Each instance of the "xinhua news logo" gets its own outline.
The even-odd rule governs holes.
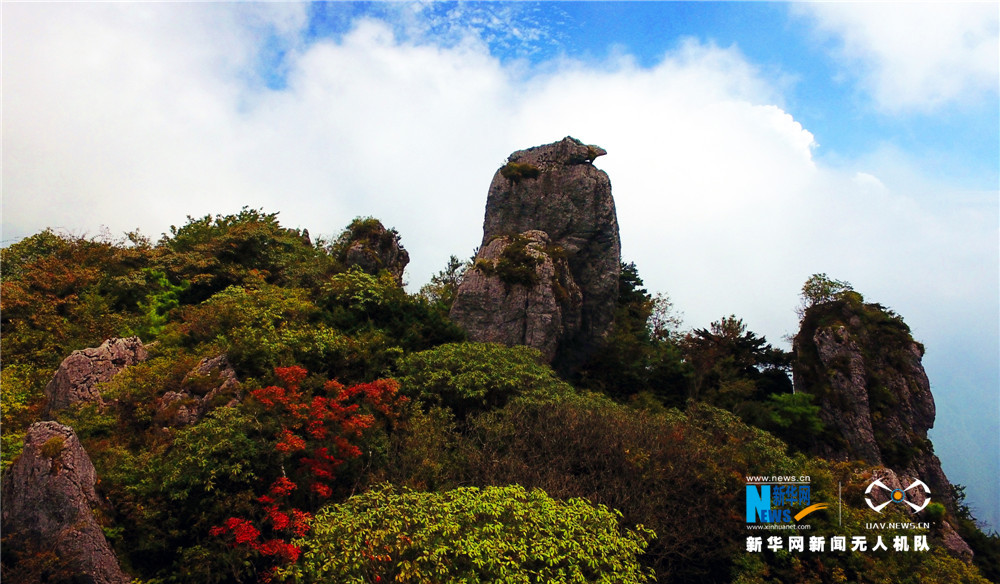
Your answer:
[[[747,477],[746,494],[746,523],[787,523],[798,522],[811,513],[829,507],[826,503],[812,503],[809,477]]]

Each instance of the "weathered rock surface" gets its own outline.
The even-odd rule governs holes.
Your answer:
[[[55,411],[76,403],[87,402],[101,403],[101,397],[96,388],[96,384],[108,381],[124,368],[145,360],[148,356],[148,352],[138,337],[108,339],[98,347],[74,351],[62,363],[45,389],[47,400],[45,415],[49,416]]]
[[[497,171],[489,188],[484,225],[484,236],[477,259],[487,259],[485,253],[496,254],[498,250],[489,246],[496,238],[535,231],[545,232],[551,248],[557,248],[566,260],[573,286],[564,285],[567,290],[578,287],[581,297],[578,327],[569,321],[548,330],[559,335],[544,341],[532,340],[532,347],[557,347],[556,351],[542,350],[553,355],[553,365],[562,370],[572,370],[591,352],[604,337],[612,325],[620,267],[620,241],[615,207],[607,174],[592,165],[593,160],[607,152],[598,147],[586,145],[570,136],[558,142],[511,153],[506,165]],[[514,314],[505,314],[498,303],[491,309],[501,313],[491,316],[482,313],[492,308],[481,300],[482,282],[467,275],[456,297],[451,318],[468,330],[473,339],[490,333],[480,328],[485,323],[509,323],[519,320]],[[512,340],[512,344],[529,344],[526,339]],[[480,290],[474,296],[467,292],[473,286]],[[533,297],[531,292],[524,292],[525,298]],[[545,294],[536,291],[535,296],[541,298]],[[520,313],[531,312],[522,306]]]
[[[867,385],[866,362],[859,347],[845,326],[818,328],[812,338],[821,364],[825,368],[831,391],[839,403],[840,416],[831,416],[829,407],[823,407],[825,423],[834,427],[846,443],[842,448],[846,456],[866,460],[875,464],[882,464],[881,450],[873,432]]]
[[[356,265],[369,274],[376,274],[387,269],[401,286],[405,268],[409,261],[409,254],[400,244],[398,234],[393,230],[386,229],[377,219],[361,219],[352,223],[345,234],[347,240],[343,242],[343,255],[342,260],[347,266]]]
[[[796,358],[793,368],[794,384],[800,390],[814,394],[825,424],[834,431],[835,443],[824,445],[826,455],[847,457],[889,467],[898,472],[925,470],[929,464],[937,466],[927,432],[934,424],[935,408],[928,378],[922,365],[923,347],[914,341],[902,319],[873,304],[863,304],[858,294],[811,308],[805,314],[802,328],[793,343]]]
[[[93,582],[99,584],[115,584],[128,582],[95,517],[94,510],[99,508],[99,500],[94,488],[96,478],[95,469],[72,429],[53,421],[33,423],[26,434],[22,453],[11,466],[3,481],[2,528],[6,545],[13,545],[12,554],[50,552],[58,566],[73,582]]]
[[[450,317],[466,326],[473,341],[502,343],[509,346],[524,345],[538,349],[549,362],[556,356],[559,340],[578,333],[581,323],[582,294],[570,275],[567,261],[552,250],[547,235],[541,231],[528,231],[514,236],[503,236],[492,239],[478,254],[475,266],[467,271]]]
[[[950,483],[943,471],[927,434],[935,420],[935,406],[928,378],[922,364],[923,346],[913,340],[908,327],[900,317],[876,304],[865,304],[859,294],[850,292],[840,299],[811,307],[805,312],[801,329],[794,340],[793,378],[796,389],[814,395],[827,431],[816,450],[818,454],[829,458],[862,460],[887,468],[894,477],[909,484],[918,478],[929,486],[934,500],[943,503],[953,515],[956,511]],[[963,558],[968,546],[953,542],[950,547]],[[961,539],[951,530],[953,538]]]
[[[215,357],[202,359],[197,366],[185,375],[179,391],[167,391],[157,402],[155,419],[162,424],[175,427],[193,424],[214,408],[221,405],[232,406],[238,403],[240,384],[233,369],[224,354]]]

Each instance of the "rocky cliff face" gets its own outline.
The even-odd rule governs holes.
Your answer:
[[[616,211],[607,174],[592,165],[593,160],[607,152],[569,137],[558,142],[515,152],[493,177],[487,200],[483,239],[476,265],[458,290],[451,318],[467,329],[474,340],[500,336],[506,344],[525,344],[542,350],[558,369],[571,370],[583,360],[611,328],[620,268],[620,245]],[[500,274],[483,271],[484,262],[498,262],[504,250],[518,237],[532,240],[531,249],[556,251],[550,269],[543,258],[536,267],[541,270],[531,282],[503,281]],[[487,329],[503,322],[505,333],[494,333]],[[552,287],[550,271],[554,271],[560,286]],[[558,272],[564,258],[568,274]],[[548,243],[543,243],[536,231],[544,234]],[[544,320],[551,324],[539,327]]]
[[[913,340],[908,327],[899,316],[877,304],[865,304],[857,292],[847,292],[838,299],[811,307],[805,313],[800,331],[794,339],[793,377],[796,390],[813,394],[828,433],[817,448],[817,453],[829,458],[858,459],[887,469],[897,483],[919,479],[930,486],[933,500],[943,503],[951,512],[955,512],[950,483],[944,473],[927,434],[935,420],[935,406],[928,378],[922,364],[923,346]]]
[[[572,277],[566,259],[553,249],[547,235],[541,231],[533,230],[511,236],[502,236],[492,239],[478,254],[474,268],[468,271],[450,316],[465,327],[474,341],[502,343],[508,346],[526,345],[540,350],[548,362],[554,359],[559,348],[559,340],[580,333],[582,294]]]
[[[22,556],[35,562],[41,557],[50,556],[50,563],[43,576],[52,582],[91,582],[99,584],[123,584],[130,581],[122,572],[94,514],[100,503],[94,488],[96,478],[95,469],[73,430],[55,421],[33,423],[26,434],[23,451],[3,479],[2,496],[3,500],[2,525],[5,546],[13,546],[13,550],[5,550],[5,555]],[[12,571],[21,575],[16,565]]]
[[[108,381],[124,368],[145,360],[149,354],[138,337],[108,339],[98,347],[74,351],[64,360],[45,389],[47,400],[45,416],[49,417],[53,412],[75,403],[88,402],[101,402],[101,397],[95,386],[99,383]]]
[[[858,294],[851,292],[841,299],[812,307],[806,312],[801,329],[793,342],[796,359],[793,369],[794,382],[798,389],[815,395],[826,425],[833,430],[833,442],[823,446],[826,455],[859,459],[898,470],[923,470],[927,466],[939,466],[926,433],[934,424],[935,408],[928,378],[922,366],[923,347],[912,339],[908,328],[901,318],[874,304],[864,304]]]

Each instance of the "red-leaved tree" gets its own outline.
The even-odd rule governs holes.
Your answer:
[[[251,391],[251,397],[283,424],[277,435],[276,450],[283,455],[282,473],[257,500],[263,512],[257,520],[233,517],[210,530],[210,535],[226,537],[232,545],[245,547],[271,559],[274,565],[298,561],[300,550],[288,541],[291,537],[302,537],[308,529],[311,514],[292,503],[295,491],[310,493],[310,497],[298,497],[297,501],[308,500],[321,503],[332,496],[336,485],[338,468],[348,460],[362,455],[356,441],[376,423],[376,416],[393,419],[406,399],[398,393],[398,382],[389,378],[347,387],[336,381],[326,381],[322,395],[312,395],[300,387],[308,372],[300,366],[274,369],[282,384]],[[286,464],[292,469],[291,478],[285,473]],[[266,571],[263,580],[269,580],[270,571]]]

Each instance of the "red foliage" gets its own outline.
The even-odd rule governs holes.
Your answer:
[[[261,530],[245,519],[232,517],[222,526],[212,527],[209,533],[214,536],[233,535],[235,545],[242,545],[278,562],[296,562],[301,550],[284,539],[291,536],[302,537],[308,530],[311,514],[294,507],[288,499],[300,486],[322,499],[333,496],[337,469],[347,460],[360,456],[361,450],[351,440],[360,437],[365,430],[373,426],[376,420],[374,415],[362,412],[362,405],[388,418],[392,419],[406,398],[399,395],[397,381],[384,379],[347,388],[336,381],[327,381],[323,389],[325,396],[309,396],[299,386],[308,374],[302,367],[285,367],[274,370],[283,386],[272,386],[251,391],[253,398],[280,418],[283,423],[275,449],[281,453],[294,458],[302,472],[299,484],[283,475],[274,481],[266,494],[257,498],[265,513],[261,523],[273,536],[269,539],[263,539]]]

